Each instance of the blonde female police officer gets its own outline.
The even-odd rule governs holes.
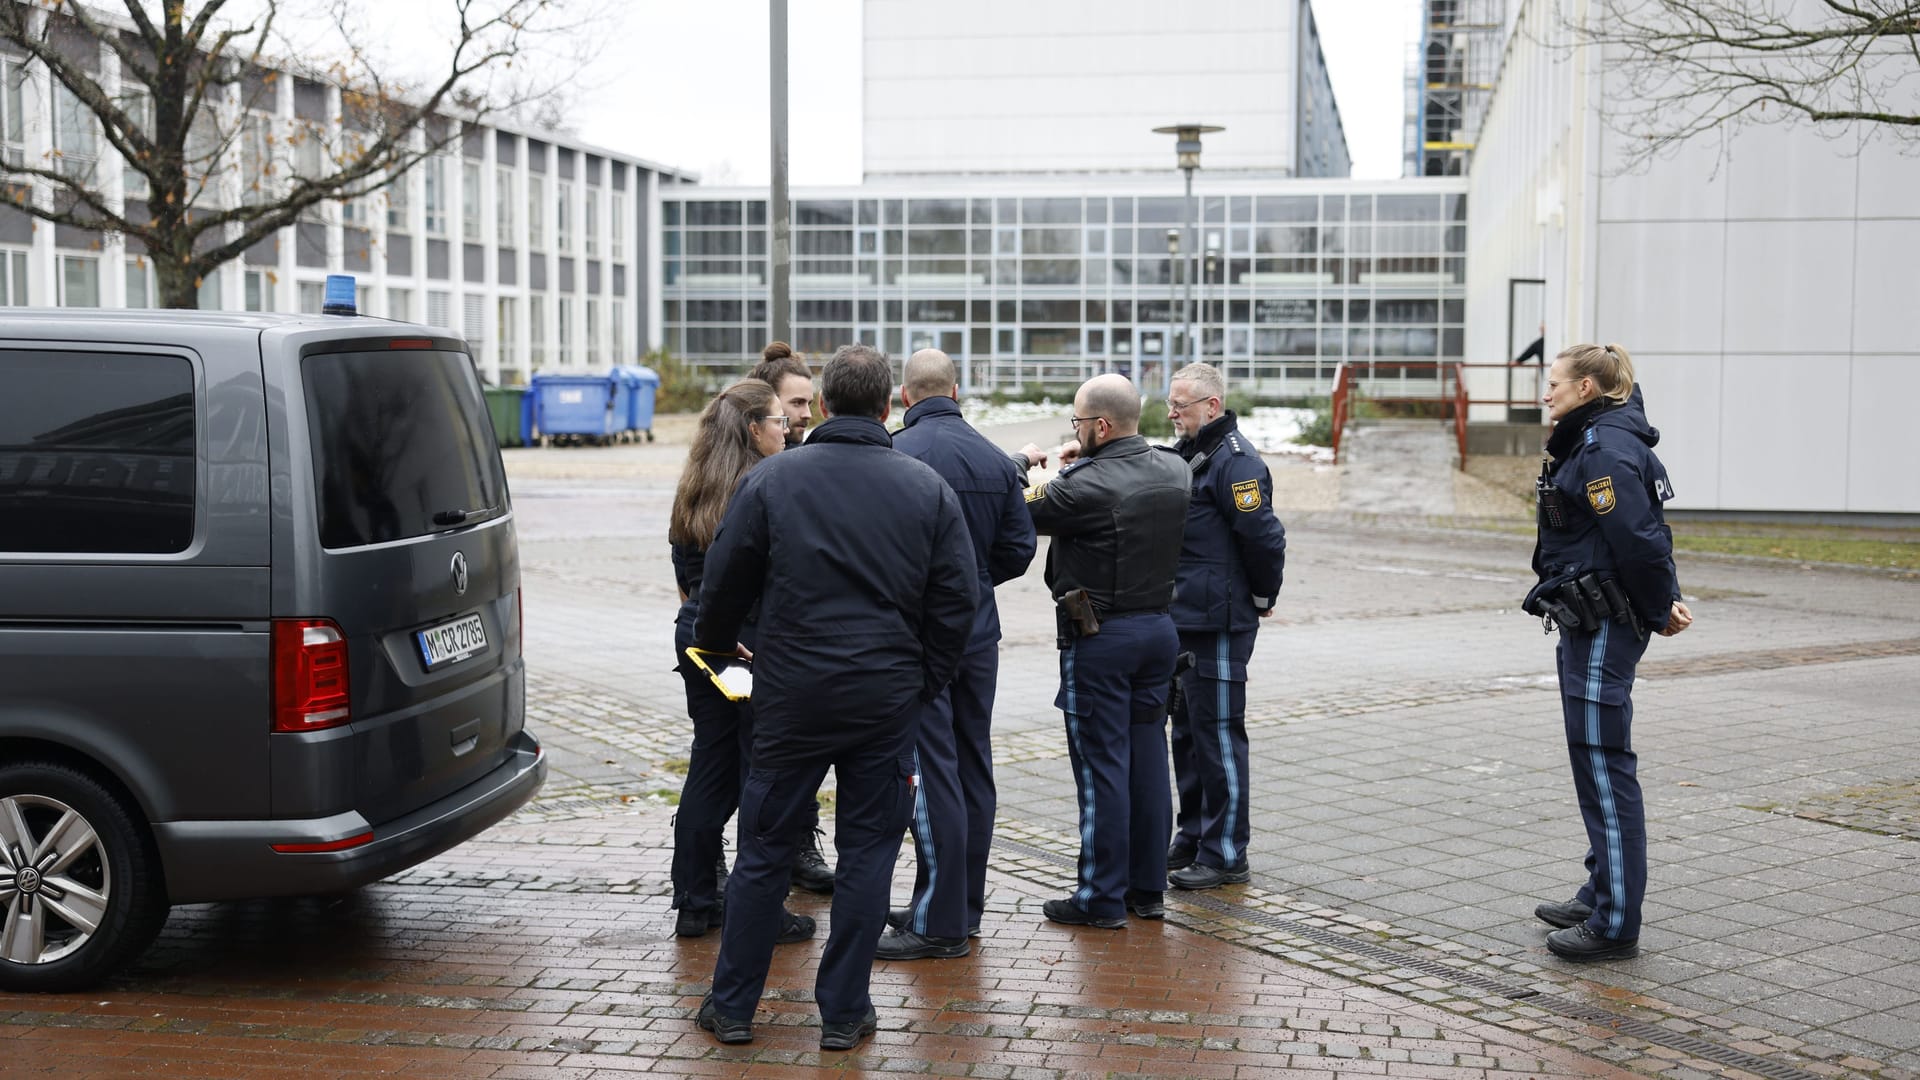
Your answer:
[[[1665,469],[1652,451],[1660,435],[1647,421],[1630,358],[1620,345],[1575,345],[1557,355],[1542,397],[1554,422],[1538,487],[1538,541],[1532,563],[1539,580],[1525,601],[1524,609],[1559,629],[1558,675],[1574,782],[1590,845],[1586,858],[1588,878],[1572,901],[1540,904],[1535,915],[1557,928],[1546,937],[1549,950],[1570,961],[1591,961],[1637,956],[1646,867],[1644,815],[1630,736],[1632,683],[1650,632],[1671,637],[1691,624],[1691,614],[1681,599],[1662,504],[1673,495]]]

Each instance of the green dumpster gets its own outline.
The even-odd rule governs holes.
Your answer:
[[[521,434],[522,420],[522,402],[526,392],[525,387],[486,387],[484,391],[492,424],[500,447],[515,447],[523,445]]]

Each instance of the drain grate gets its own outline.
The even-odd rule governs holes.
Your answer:
[[[1816,1074],[1779,1061],[1763,1057],[1557,995],[1544,993],[1518,983],[1463,969],[1425,957],[1416,956],[1321,927],[1304,924],[1267,911],[1237,904],[1203,893],[1181,892],[1181,904],[1305,938],[1347,954],[1440,978],[1458,986],[1517,1001],[1571,1019],[1609,1028],[1622,1034],[1773,1080],[1823,1080]],[[995,837],[994,846],[1071,870],[1076,869],[1075,859],[1017,840]]]

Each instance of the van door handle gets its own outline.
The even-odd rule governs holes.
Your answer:
[[[453,754],[458,757],[470,752],[478,745],[481,719],[476,718],[450,730],[449,736]]]

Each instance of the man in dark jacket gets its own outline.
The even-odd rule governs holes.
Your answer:
[[[972,540],[978,604],[971,635],[954,681],[921,714],[916,771],[920,777],[912,825],[917,857],[916,889],[908,906],[889,915],[895,928],[880,940],[878,958],[891,960],[966,956],[981,919],[996,803],[989,729],[996,686],[1000,628],[993,587],[1025,572],[1036,550],[1035,532],[1023,498],[1024,478],[1009,458],[961,418],[956,367],[944,351],[925,348],[908,359],[900,397],[907,409],[904,428],[894,436],[894,448],[931,466],[956,494]]]
[[[1285,532],[1273,509],[1270,474],[1259,456],[1239,432],[1235,415],[1223,407],[1224,382],[1216,368],[1195,362],[1174,373],[1166,405],[1178,438],[1174,447],[1193,477],[1172,614],[1183,651],[1194,655],[1194,666],[1181,676],[1182,692],[1172,720],[1172,753],[1179,800],[1176,835],[1167,855],[1172,884],[1183,889],[1205,889],[1250,879],[1247,857],[1250,778],[1245,716],[1247,670],[1259,621],[1273,612],[1284,570]]]
[[[726,917],[711,993],[700,1009],[699,1023],[725,1043],[751,1041],[751,1022],[766,980],[794,848],[802,842],[808,804],[830,766],[838,779],[837,876],[830,932],[816,981],[823,1049],[850,1049],[876,1029],[868,982],[876,945],[885,922],[890,881],[912,803],[912,736],[922,709],[949,683],[973,628],[976,564],[955,494],[931,468],[893,450],[885,428],[892,370],[883,353],[852,344],[838,350],[822,371],[824,422],[801,447],[766,460],[745,477],[707,554],[695,642],[703,649],[734,652],[738,628],[755,602],[771,617],[761,619],[752,695],[756,718],[752,768],[740,798],[738,859],[728,886]]]
[[[1154,451],[1138,434],[1141,401],[1129,380],[1111,373],[1087,381],[1075,395],[1073,423],[1080,456],[1048,483],[1026,490],[1026,504],[1038,532],[1054,537],[1047,558],[1046,583],[1060,606],[1061,687],[1055,703],[1064,713],[1079,808],[1082,840],[1077,889],[1069,898],[1047,901],[1042,910],[1048,919],[1069,924],[1121,929],[1129,911],[1142,918],[1161,919],[1166,878],[1165,845],[1170,829],[1165,712],[1178,642],[1169,613],[1190,483],[1187,469],[1176,457]]]

